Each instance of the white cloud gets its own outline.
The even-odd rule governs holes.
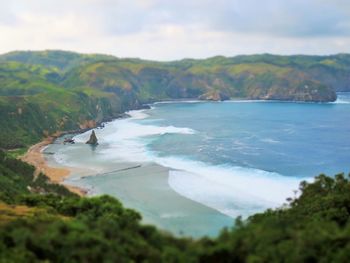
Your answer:
[[[191,0],[69,0],[20,0],[4,1],[0,0],[0,53],[12,50],[65,49],[83,52],[95,52],[112,54],[122,57],[138,57],[161,60],[178,59],[185,57],[205,57],[217,55],[225,55],[232,56],[237,54],[268,53],[293,54],[299,53],[310,54],[326,54],[350,51],[350,3],[344,0],[283,0]]]

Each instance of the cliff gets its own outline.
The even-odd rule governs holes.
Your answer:
[[[305,101],[324,102],[336,100],[335,91],[343,91],[350,90],[349,80],[350,72],[350,55],[320,56],[276,56],[270,55],[240,56],[232,58],[216,57],[200,60],[189,59],[171,62],[159,62],[136,59],[119,59],[112,56],[94,54],[88,55],[62,51],[40,51],[38,52],[12,52],[0,56],[0,111],[1,115],[0,148],[10,148],[23,147],[33,143],[48,135],[59,131],[93,127],[99,122],[117,117],[121,113],[131,109],[137,109],[146,103],[163,100],[188,98],[210,100],[222,100],[238,98],[273,100]]]

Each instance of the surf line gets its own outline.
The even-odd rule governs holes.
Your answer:
[[[135,166],[128,167],[121,169],[114,170],[109,172],[104,173],[100,173],[93,175],[79,177],[82,179],[87,178],[85,177],[100,176],[107,175],[109,174],[116,173],[129,170],[139,168],[143,166],[140,163],[139,165],[135,165]]]

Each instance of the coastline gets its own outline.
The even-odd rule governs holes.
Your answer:
[[[122,202],[125,207],[131,208],[141,212],[143,219],[143,223],[156,225],[164,230],[168,230],[177,235],[188,234],[192,236],[200,236],[202,232],[213,236],[223,227],[232,224],[233,218],[229,218],[217,209],[211,208],[208,204],[202,203],[182,194],[169,185],[169,167],[153,163],[140,164],[137,160],[131,162],[123,160],[115,160],[114,166],[110,171],[82,176],[79,169],[83,170],[87,167],[76,167],[65,166],[61,167],[51,162],[51,156],[45,156],[43,150],[51,144],[58,137],[69,132],[55,134],[53,137],[47,138],[41,142],[32,146],[22,158],[22,160],[28,162],[36,167],[36,174],[42,172],[46,174],[52,182],[62,184],[68,189],[82,196],[91,195],[108,194],[117,198]],[[86,163],[93,165],[96,160],[93,155],[95,151],[86,151],[85,140],[85,136],[73,146],[76,156]],[[177,101],[156,102],[149,105],[165,103],[181,103],[192,102],[199,103],[208,101],[202,101],[185,100]],[[94,126],[76,133],[86,132],[96,127],[96,123]],[[83,156],[77,155],[80,146],[83,150]],[[251,102],[249,101],[238,100],[236,101],[230,100],[224,102]],[[109,123],[119,119],[116,118],[105,122]],[[69,182],[70,177],[72,177],[73,187]],[[124,112],[124,117],[131,118]],[[55,144],[53,148],[62,146]],[[277,102],[275,101],[260,101],[263,102]],[[88,192],[89,186],[93,187]],[[45,151],[51,152],[49,148]],[[135,110],[145,110],[141,108]],[[210,227],[211,231],[207,232]],[[215,222],[214,224],[208,221]]]
[[[119,199],[125,207],[133,209],[141,213],[143,224],[155,225],[163,231],[171,233],[177,236],[199,237],[206,236],[216,236],[220,229],[230,226],[234,219],[214,209],[185,197],[179,194],[170,187],[168,183],[168,176],[169,168],[153,163],[145,163],[141,165],[134,163],[123,161],[117,163],[118,170],[105,173],[106,174],[91,174],[84,176],[80,176],[81,180],[86,181],[94,186],[91,192],[85,189],[82,185],[74,186],[64,182],[73,174],[80,170],[77,166],[77,170],[68,166],[60,167],[49,166],[51,161],[46,160],[42,151],[56,139],[55,137],[50,137],[30,147],[28,151],[21,159],[26,162],[35,166],[37,175],[42,171],[52,182],[60,184],[80,196],[93,195],[108,194]],[[99,188],[93,184],[98,181]]]
[[[34,175],[37,176],[41,172],[45,174],[49,178],[51,182],[63,185],[71,191],[81,196],[85,196],[88,194],[88,190],[81,187],[73,186],[63,182],[68,179],[72,173],[72,168],[66,166],[64,167],[57,167],[49,166],[42,151],[56,139],[61,136],[67,134],[78,134],[83,133],[101,126],[102,123],[108,123],[118,119],[129,118],[129,116],[126,111],[113,118],[104,119],[104,121],[92,123],[81,127],[81,129],[68,131],[59,131],[44,139],[40,142],[31,146],[24,155],[20,157],[21,160],[34,166],[36,170]],[[267,99],[259,99],[257,100],[241,98],[215,101],[216,100],[208,100],[192,99],[178,99],[155,101],[129,110],[129,111],[150,109],[152,105],[172,103],[194,103],[217,102],[225,103],[236,102],[281,102],[288,103],[292,102],[305,103],[314,103],[316,102],[295,101],[291,101]],[[334,101],[329,103],[335,103]]]
[[[24,155],[19,159],[34,166],[35,170],[34,175],[35,177],[41,173],[43,173],[49,178],[51,182],[63,185],[65,187],[72,192],[77,194],[80,196],[85,196],[88,192],[84,189],[66,184],[64,184],[64,180],[71,174],[71,170],[67,167],[63,168],[58,168],[49,166],[42,152],[45,148],[54,141],[56,137],[47,137],[42,141],[36,144],[32,145]],[[56,135],[60,136],[61,134]]]
[[[55,140],[61,136],[68,134],[79,134],[101,126],[102,123],[129,117],[125,112],[119,114],[113,118],[108,118],[103,120],[99,122],[94,121],[88,122],[80,127],[80,129],[74,130],[58,131],[49,136],[45,138],[41,141],[33,145],[31,145],[24,155],[20,156],[19,159],[35,167],[34,177],[36,177],[41,172],[47,176],[51,182],[62,185],[72,192],[81,196],[85,196],[88,194],[88,190],[81,187],[74,186],[64,183],[65,179],[69,178],[72,172],[71,168],[65,167],[55,167],[49,166],[47,161],[44,156],[42,152],[48,145],[52,144]]]
[[[169,168],[152,162],[134,161],[129,161],[121,159],[114,159],[113,162],[106,161],[102,164],[96,157],[96,152],[84,143],[89,135],[86,130],[86,134],[81,134],[74,145],[51,144],[56,137],[47,139],[31,147],[23,160],[35,165],[38,171],[46,173],[50,180],[62,184],[70,190],[78,190],[80,195],[87,195],[91,196],[107,194],[119,199],[124,206],[138,211],[142,216],[142,223],[154,225],[163,230],[178,236],[202,237],[206,235],[215,237],[221,228],[231,226],[234,219],[208,206],[190,199],[180,194],[169,186]],[[74,153],[69,159],[74,159],[74,165],[66,165],[59,162],[50,155],[46,156],[44,152],[53,153],[62,148],[69,147]],[[102,165],[102,170],[94,170],[94,165]],[[104,145],[102,141],[99,150]]]

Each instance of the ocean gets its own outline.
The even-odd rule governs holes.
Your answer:
[[[139,210],[146,219],[146,223],[152,223],[171,232],[194,236],[215,235],[221,227],[231,225],[237,216],[247,217],[270,208],[279,207],[286,203],[286,198],[298,196],[298,184],[303,180],[312,181],[314,176],[321,174],[334,175],[341,172],[350,173],[350,93],[339,93],[337,102],[331,103],[306,103],[267,101],[248,101],[202,102],[197,101],[175,102],[165,102],[153,104],[150,110],[130,111],[130,118],[116,120],[105,124],[104,128],[95,130],[100,144],[93,148],[85,144],[90,132],[74,136],[76,145],[62,145],[60,140],[45,150],[55,153],[51,158],[51,164],[78,168],[66,182],[88,188],[91,195],[110,194],[120,199],[126,206]],[[176,198],[172,196],[179,196],[201,206],[209,208],[205,213],[216,218],[201,223],[201,227],[195,226],[200,215],[191,205],[182,211],[183,203],[168,201]],[[166,168],[161,172],[148,164]],[[165,184],[159,184],[159,177],[164,179]],[[170,192],[174,193],[166,199],[166,194]],[[166,206],[162,205],[164,199],[168,202]]]

